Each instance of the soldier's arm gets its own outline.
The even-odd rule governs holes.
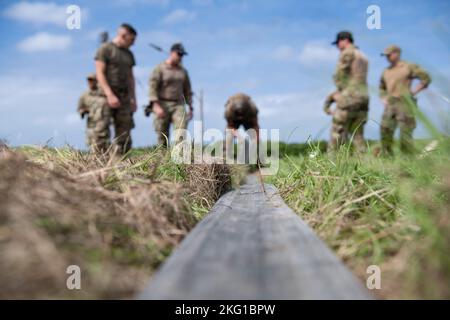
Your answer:
[[[132,68],[130,68],[129,73],[129,78],[128,76],[129,83],[129,87],[131,98],[131,103],[132,111],[135,112],[136,110],[136,102],[137,104],[136,98],[135,83],[135,79]]]
[[[80,113],[81,119],[84,119],[85,115],[89,113],[89,107],[86,103],[86,94],[83,94],[80,98],[78,104],[78,108],[77,108],[79,115]]]
[[[161,83],[161,71],[159,66],[157,66],[153,71],[150,77],[149,82],[149,97],[151,109],[156,115],[158,118],[162,118],[166,115],[164,110],[159,103],[159,90]]]
[[[159,99],[158,92],[160,84],[161,78],[161,76],[159,66],[157,66],[153,71],[150,77],[149,82],[149,96],[150,102],[157,102]]]
[[[341,90],[345,88],[350,74],[351,69],[351,65],[354,59],[354,52],[351,50],[344,50],[340,55],[336,70],[336,72],[334,76],[334,79],[335,83],[339,90]]]
[[[387,96],[387,88],[386,83],[384,79],[384,71],[380,79],[379,86],[379,95],[381,99],[385,99]]]
[[[81,114],[88,110],[84,102],[84,95],[83,95],[79,98],[77,110],[79,114]]]
[[[105,73],[106,71],[106,65],[108,62],[109,58],[109,54],[108,50],[105,46],[101,46],[98,50],[95,57],[96,76],[97,78],[98,84],[103,91],[104,93],[107,97],[113,95],[113,93],[107,81]]]
[[[327,97],[324,104],[324,108],[325,113],[330,114],[331,114],[330,110],[331,106],[335,101],[335,94],[338,92],[334,92],[327,96]]]
[[[187,105],[188,104],[191,111],[193,110],[192,97],[192,90],[191,85],[190,78],[187,71],[185,71],[186,77],[186,79],[183,86],[183,94],[186,100]]]
[[[431,78],[429,74],[423,69],[419,66],[415,64],[410,64],[411,72],[411,78],[414,79],[419,79],[420,81],[416,88],[412,90],[411,94],[414,96],[418,94],[421,91],[428,87],[431,82]]]

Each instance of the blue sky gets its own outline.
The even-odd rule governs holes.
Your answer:
[[[260,123],[263,128],[279,128],[282,140],[303,141],[310,137],[328,139],[331,119],[322,112],[322,105],[326,95],[333,90],[332,75],[338,54],[337,49],[329,44],[339,30],[348,29],[354,33],[356,43],[370,60],[369,83],[371,87],[370,120],[366,128],[366,137],[378,139],[382,107],[377,96],[378,80],[387,62],[378,55],[388,44],[395,43],[403,47],[403,59],[419,63],[430,72],[434,80],[429,91],[420,95],[419,104],[437,126],[444,127],[450,105],[437,95],[450,95],[450,1],[443,0],[383,1],[343,1],[249,0],[245,1],[219,0],[167,0],[13,1],[3,0],[0,4],[0,26],[2,33],[0,40],[0,112],[0,136],[13,145],[49,143],[56,147],[66,143],[84,149],[84,124],[75,112],[79,95],[85,90],[85,76],[95,68],[93,59],[98,43],[98,34],[106,29],[112,36],[120,23],[129,22],[140,32],[136,44],[132,49],[137,61],[135,72],[138,82],[137,92],[139,106],[146,104],[148,77],[153,67],[166,57],[148,47],[150,41],[166,48],[176,41],[182,41],[189,53],[184,62],[190,73],[194,91],[205,90],[205,127],[224,128],[223,108],[228,96],[240,91],[251,94],[260,109]],[[136,125],[133,135],[136,147],[155,143],[156,137],[150,120],[139,110],[135,117]],[[81,30],[67,30],[65,8],[70,4],[80,5],[82,12]],[[366,9],[373,3],[381,8],[381,30],[369,30],[366,25]],[[420,126],[416,132],[416,137],[426,136],[426,132]]]

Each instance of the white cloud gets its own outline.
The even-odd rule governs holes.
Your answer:
[[[282,94],[272,94],[260,96],[255,96],[254,100],[259,109],[260,123],[263,128],[272,128],[280,130],[281,139],[292,141],[305,141],[309,137],[326,139],[329,131],[327,127],[331,124],[331,118],[323,112],[322,105],[328,92],[327,88],[319,88],[321,89],[299,92],[290,92]]]
[[[299,58],[300,63],[305,66],[314,66],[318,64],[325,63],[335,63],[338,56],[338,52],[335,47],[330,45],[325,42],[318,42],[314,41],[312,42],[307,42],[303,47],[300,53]]]
[[[41,75],[37,76],[31,76],[24,74],[20,71],[14,71],[0,76],[0,94],[3,98],[0,102],[0,111],[10,116],[0,118],[0,136],[9,140],[12,145],[25,144],[43,144],[52,139],[52,144],[61,145],[69,142],[80,147],[84,147],[84,128],[85,124],[76,113],[78,99],[85,88],[81,83],[71,78]]]
[[[68,36],[64,36],[54,35],[44,32],[40,32],[36,34],[25,39],[18,44],[18,49],[25,52],[50,51],[62,51],[68,49],[72,43],[72,39]]]
[[[275,60],[286,61],[290,61],[295,60],[296,56],[296,54],[295,50],[291,47],[287,45],[283,45],[276,47],[273,53],[273,58],[277,59]]]
[[[328,92],[325,88],[320,90],[310,91],[306,91],[298,93],[277,94],[267,95],[255,98],[255,101],[260,109],[260,114],[262,118],[277,119],[277,118],[287,120],[286,115],[300,114],[304,117],[308,117],[309,120],[314,120],[323,116],[323,112],[321,106]]]
[[[272,58],[280,61],[291,62],[298,62],[304,66],[311,67],[316,67],[317,65],[330,64],[336,63],[338,55],[338,51],[333,47],[329,45],[323,41],[313,41],[311,42],[307,42],[302,48],[300,52],[297,51],[292,47],[288,45],[282,45],[275,48],[272,54]]]
[[[196,13],[194,12],[188,11],[184,9],[176,9],[164,17],[162,21],[166,24],[174,24],[178,23],[191,21],[195,19],[196,17]]]
[[[67,5],[58,5],[54,3],[38,2],[33,2],[21,1],[23,2],[16,3],[6,8],[4,12],[5,16],[18,21],[27,23],[42,24],[53,24],[59,26],[65,26],[68,15],[66,12]]]

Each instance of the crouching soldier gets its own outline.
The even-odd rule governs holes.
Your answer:
[[[259,141],[259,134],[258,111],[257,107],[248,94],[238,93],[229,98],[225,105],[225,118],[227,123],[226,138],[226,144],[227,156],[229,156],[233,149],[232,148],[234,138],[238,136],[238,130],[241,125],[247,130],[251,129],[255,130],[257,144]]]
[[[86,134],[86,143],[89,148],[92,148],[94,139],[94,132],[95,124],[93,120],[93,110],[97,100],[100,96],[100,91],[99,91],[95,74],[91,74],[87,76],[88,88],[79,99],[78,106],[77,110],[80,115],[82,119],[87,118],[86,127],[87,125]]]

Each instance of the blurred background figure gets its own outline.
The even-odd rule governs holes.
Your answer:
[[[137,34],[136,30],[130,25],[125,23],[120,26],[114,39],[110,42],[106,42],[99,48],[95,57],[96,63],[96,76],[101,90],[104,95],[105,99],[99,118],[95,119],[94,142],[97,149],[103,152],[107,150],[110,144],[110,124],[113,123],[115,131],[115,137],[113,143],[115,153],[123,154],[129,151],[132,145],[131,131],[134,127],[133,114],[136,110],[135,81],[132,68],[135,64],[134,54],[128,49],[134,44]]]
[[[381,55],[386,57],[390,65],[383,71],[380,82],[380,96],[385,107],[382,117],[381,128],[381,151],[382,155],[392,156],[393,152],[392,148],[394,133],[398,125],[400,128],[400,150],[404,153],[414,153],[413,132],[416,127],[415,110],[417,106],[416,94],[428,87],[431,81],[429,74],[418,65],[406,62],[401,60],[401,49],[395,45],[391,45],[385,49]],[[413,79],[419,79],[420,82],[415,89],[411,90],[411,84]]]
[[[187,54],[184,47],[181,43],[175,43],[171,48],[168,59],[156,66],[152,73],[150,78],[149,89],[150,103],[149,108],[154,114],[154,126],[158,139],[158,144],[167,147],[169,140],[170,124],[174,124],[175,134],[175,141],[178,142],[182,138],[177,132],[178,129],[186,129],[188,121],[192,119],[193,113],[192,92],[190,79],[187,71],[182,64],[183,57]],[[188,105],[190,111],[186,111],[186,104]],[[151,114],[147,110],[146,115]]]
[[[368,65],[368,61],[364,54],[354,45],[353,35],[347,31],[338,32],[336,39],[332,44],[338,47],[340,54],[334,77],[334,81],[338,90],[332,96],[332,102],[336,101],[336,108],[332,113],[329,107],[331,106],[329,98],[325,109],[327,113],[332,114],[333,118],[330,141],[328,147],[329,152],[335,150],[341,145],[347,142],[350,136],[352,136],[352,142],[358,152],[366,152],[366,145],[364,139],[364,127],[367,121],[369,100],[367,81]]]
[[[81,119],[87,118],[86,123],[86,144],[90,149],[93,145],[94,129],[95,127],[93,119],[94,111],[96,102],[100,96],[100,92],[98,88],[95,72],[91,74],[89,74],[87,78],[88,88],[82,95],[79,100],[77,110],[81,117]]]

